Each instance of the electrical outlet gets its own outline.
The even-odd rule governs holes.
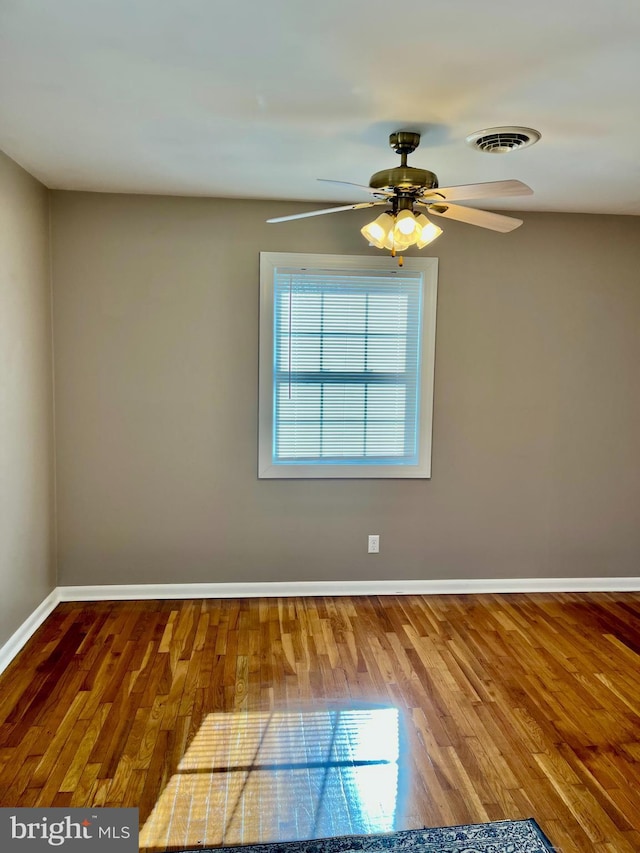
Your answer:
[[[379,553],[380,549],[380,536],[377,534],[368,535],[368,553],[373,554]]]

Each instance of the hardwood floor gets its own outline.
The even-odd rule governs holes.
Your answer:
[[[206,843],[215,845],[516,818],[535,817],[561,853],[637,853],[640,849],[640,594],[431,596],[76,603],[61,604],[0,679],[0,806],[139,806],[142,850],[157,851]]]

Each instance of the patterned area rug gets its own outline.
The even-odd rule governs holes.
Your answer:
[[[237,847],[199,848],[183,853],[271,853],[397,853],[482,853],[557,853],[534,819],[516,821],[502,821],[484,824],[400,831],[395,833],[378,835],[348,836],[302,841],[268,843]]]

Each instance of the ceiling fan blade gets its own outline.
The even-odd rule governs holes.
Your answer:
[[[456,220],[503,233],[507,233],[522,225],[523,221],[519,219],[487,211],[450,204],[431,203],[427,205],[429,215],[433,214],[439,216]],[[417,204],[425,204],[422,200]]]
[[[351,210],[386,204],[386,201],[373,201],[369,202],[357,203],[348,205],[317,210],[287,216],[268,219],[266,223],[276,223],[294,220],[328,214],[334,213],[342,211]]]
[[[380,190],[376,190],[371,187],[352,182],[340,181],[339,180],[327,179],[318,178],[317,180],[323,182],[350,186],[357,187],[375,195],[382,195],[389,196],[394,194],[392,193]]]
[[[422,195],[427,198],[440,199],[447,201],[467,200],[494,197],[519,196],[533,194],[533,190],[521,181],[517,180],[507,180],[448,187],[440,187],[425,191]]]

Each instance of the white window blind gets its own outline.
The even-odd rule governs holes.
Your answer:
[[[260,386],[259,477],[430,477],[431,431],[437,277],[437,259],[406,259],[402,269],[388,259],[361,257],[261,253]]]
[[[361,273],[344,270],[300,270],[276,269],[274,285],[274,426],[273,463],[278,464],[417,464],[420,361],[421,279],[414,274],[396,275],[372,271]]]

